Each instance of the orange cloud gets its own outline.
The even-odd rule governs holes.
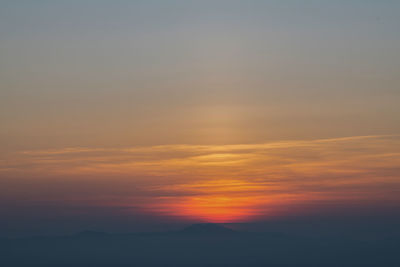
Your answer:
[[[208,145],[173,145],[110,149],[102,148],[65,148],[57,150],[35,151],[25,151],[10,155],[9,160],[0,162],[0,173],[2,177],[23,176],[25,180],[42,179],[38,184],[54,184],[52,177],[57,177],[59,182],[70,183],[72,188],[81,187],[84,183],[89,189],[73,196],[74,201],[97,203],[101,205],[116,205],[129,206],[131,202],[150,212],[217,222],[227,222],[249,220],[261,216],[275,216],[295,204],[326,200],[353,201],[363,199],[370,201],[398,201],[400,186],[400,140],[398,136],[357,136],[331,139],[287,141],[258,144]],[[42,193],[43,201],[51,201],[68,195],[65,188],[54,188],[56,194]],[[5,185],[16,182],[3,178]],[[32,185],[29,194],[36,189]],[[65,197],[64,201],[71,201],[70,197]],[[12,194],[4,191],[4,195]]]

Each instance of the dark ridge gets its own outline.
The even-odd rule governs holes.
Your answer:
[[[81,237],[103,237],[108,235],[107,233],[98,231],[93,231],[87,230],[85,231],[79,232],[74,236]]]
[[[208,223],[201,223],[199,224],[194,224],[187,227],[180,231],[180,233],[191,234],[230,234],[235,233],[235,231],[220,224]]]

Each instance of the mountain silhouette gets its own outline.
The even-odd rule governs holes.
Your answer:
[[[95,238],[93,237],[103,237],[107,235],[107,233],[98,231],[86,230],[84,231],[82,231],[75,234],[76,237]]]
[[[194,224],[187,227],[180,231],[180,233],[191,234],[230,234],[235,233],[235,231],[220,224],[210,223],[201,223],[199,224]]]
[[[328,266],[341,266],[345,267],[360,266],[400,266],[400,261],[398,255],[398,246],[400,238],[393,235],[389,238],[371,239],[358,239],[353,236],[331,237],[317,237],[275,233],[235,231],[221,224],[206,223],[191,225],[179,231],[167,232],[131,233],[109,233],[94,231],[84,231],[73,235],[63,236],[53,236],[0,239],[0,252],[1,266],[14,267],[40,266],[81,267],[91,266],[114,267],[138,266],[145,267],[207,267],[233,266],[242,267],[281,266],[291,267]]]

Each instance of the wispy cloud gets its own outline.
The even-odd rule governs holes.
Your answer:
[[[72,185],[87,187],[93,186],[101,181],[104,186],[85,193],[75,193],[73,198],[81,201],[103,203],[100,205],[127,205],[135,203],[147,210],[184,216],[189,216],[221,220],[237,220],[244,217],[271,214],[297,203],[321,200],[353,201],[356,199],[371,202],[385,199],[389,201],[398,200],[400,185],[400,137],[395,135],[376,135],[312,140],[298,140],[256,144],[212,145],[172,145],[118,148],[67,148],[51,150],[23,151],[15,154],[6,161],[2,161],[0,173],[5,177],[10,174],[24,176],[25,180],[44,179],[48,177],[57,177],[65,182],[70,181]],[[65,189],[56,187],[54,191],[59,191],[61,196]],[[101,197],[95,192],[102,192]]]

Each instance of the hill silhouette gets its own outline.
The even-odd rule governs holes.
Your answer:
[[[359,240],[352,238],[298,236],[285,234],[235,231],[221,224],[193,224],[179,231],[172,232],[132,233],[121,233],[117,234],[92,231],[86,231],[68,236],[7,239],[0,240],[0,258],[1,266],[14,267],[25,266],[69,266],[73,267],[94,266],[139,266],[160,267],[173,266],[198,267],[211,266],[215,267],[224,266],[287,266],[358,266],[362,265],[375,266],[400,266],[400,261],[398,257],[398,246],[400,239],[393,236],[391,239],[384,238],[377,240]]]
[[[75,234],[75,237],[92,238],[97,238],[104,237],[108,234],[107,233],[98,231],[86,230],[87,231],[82,231]]]
[[[201,234],[205,235],[212,234],[218,234],[216,235],[223,234],[231,234],[235,233],[235,231],[231,229],[220,224],[210,223],[202,223],[198,224],[194,224],[187,227],[180,231],[180,233],[191,234]]]

